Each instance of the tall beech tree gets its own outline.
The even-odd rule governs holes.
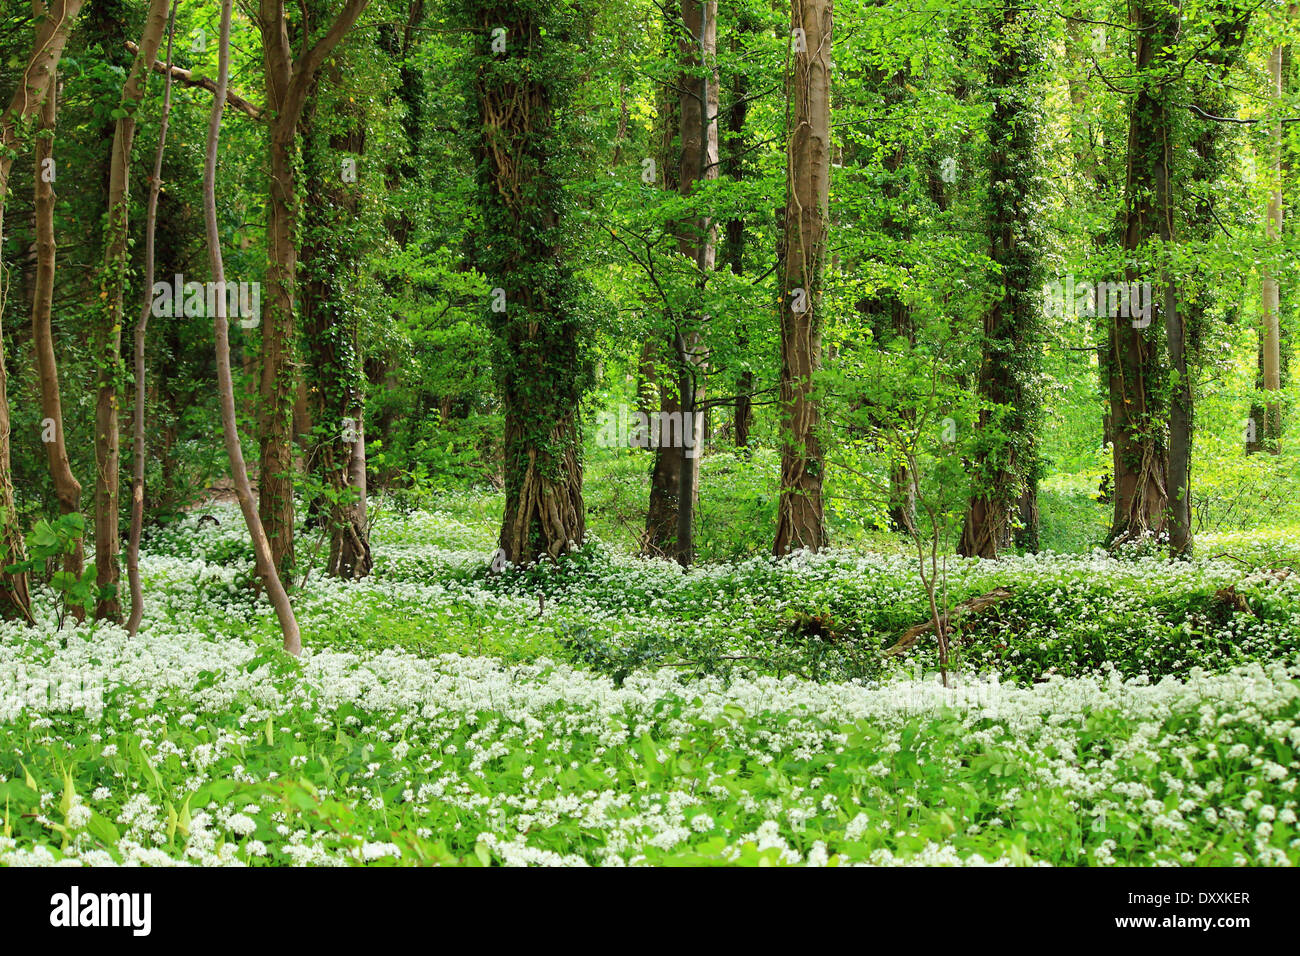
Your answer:
[[[1158,255],[1157,245],[1173,237],[1173,135],[1170,115],[1173,49],[1177,37],[1179,14],[1166,0],[1135,0],[1129,10],[1134,49],[1134,91],[1130,104],[1122,246],[1129,259],[1125,277],[1129,283],[1152,282],[1152,313],[1149,321],[1116,312],[1103,317],[1108,331],[1107,359],[1114,475],[1112,542],[1120,543],[1167,530],[1169,503],[1169,451],[1166,433],[1169,404],[1167,393],[1169,375],[1161,353],[1162,323],[1156,320],[1157,311],[1164,322],[1178,321],[1175,290],[1172,281],[1166,282],[1163,309],[1154,309],[1159,281],[1138,266],[1139,256]]]
[[[574,62],[585,16],[583,6],[539,0],[460,0],[457,6],[461,22],[473,33],[466,64],[470,89],[471,141],[478,163],[477,176],[481,231],[473,247],[478,266],[493,290],[487,306],[495,340],[494,358],[504,417],[505,508],[500,539],[500,554],[513,565],[558,557],[584,541],[586,516],[582,492],[583,471],[577,417],[589,375],[586,325],[579,286],[570,261],[572,236],[564,185],[578,161],[567,119],[577,73]]]
[[[293,411],[298,389],[295,308],[298,254],[299,197],[296,171],[299,122],[310,90],[320,68],[367,7],[370,0],[344,0],[333,19],[298,24],[300,54],[296,56],[290,40],[290,24],[284,0],[259,0],[256,19],[262,38],[268,124],[270,187],[267,209],[267,265],[263,303],[258,423],[259,453],[259,511],[282,579],[288,581],[294,564]]]
[[[33,18],[35,22],[35,41],[10,102],[0,117],[0,243],[4,235],[4,216],[13,164],[19,142],[42,115],[45,99],[53,89],[59,63],[82,4],[82,0],[52,0],[48,8],[42,0],[33,0]],[[11,427],[2,328],[0,328],[0,562],[0,618],[31,621],[30,598],[26,574],[3,572],[4,566],[21,562],[24,555],[23,535],[16,515],[10,448]],[[0,257],[0,305],[9,297],[11,283]]]
[[[791,70],[789,93],[794,108],[787,149],[787,192],[781,255],[781,483],[774,551],[779,555],[800,549],[819,550],[827,544],[823,499],[823,458],[819,436],[820,412],[813,379],[821,365],[822,289],[829,237],[829,188],[832,153],[830,114],[833,0],[792,0]]]
[[[99,294],[104,307],[104,319],[96,328],[97,384],[95,441],[96,459],[95,503],[95,552],[98,594],[95,611],[96,619],[120,620],[119,505],[120,444],[119,413],[124,371],[121,353],[124,290],[126,283],[130,195],[130,171],[137,110],[145,94],[149,74],[153,69],[166,25],[169,0],[151,0],[135,59],[122,90],[112,141],[104,267]]]
[[[994,13],[992,59],[986,91],[993,103],[988,132],[989,211],[986,224],[999,290],[984,313],[978,391],[982,403],[971,470],[972,493],[957,551],[966,556],[994,558],[1010,544],[1017,504],[1037,479],[1035,442],[1040,423],[1041,401],[1038,391],[1038,365],[1042,350],[1039,250],[1041,239],[1034,215],[1038,205],[1038,134],[1042,96],[1039,71],[1044,52],[1041,21],[1036,13],[1009,5]]]

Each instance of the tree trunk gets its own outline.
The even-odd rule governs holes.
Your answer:
[[[781,345],[782,466],[774,552],[779,555],[800,549],[819,550],[827,544],[822,494],[823,464],[819,433],[819,408],[813,380],[821,361],[821,290],[828,238],[828,211],[831,153],[830,102],[833,13],[833,0],[792,0],[793,81],[789,92],[794,101],[794,125],[790,132],[787,167],[787,196],[782,260]]]
[[[257,20],[262,39],[268,110],[272,116],[268,133],[270,177],[267,217],[267,264],[262,325],[259,397],[259,511],[281,580],[290,581],[294,564],[293,415],[298,373],[295,358],[295,302],[298,256],[296,243],[298,200],[294,161],[297,129],[307,95],[324,60],[351,29],[370,0],[347,0],[328,28],[313,41],[305,36],[301,55],[295,59],[289,40],[285,0],[259,0]]]
[[[1280,288],[1277,276],[1266,270],[1262,279],[1262,384],[1266,397],[1261,431],[1265,449],[1274,454],[1279,453],[1282,430],[1282,409],[1277,397],[1281,390]],[[1283,207],[1282,180],[1283,127],[1279,118],[1273,128],[1273,160],[1271,166],[1271,180],[1265,223],[1265,240],[1271,245],[1278,243],[1282,233]],[[1270,93],[1274,109],[1280,109],[1283,102],[1282,66],[1283,48],[1279,45],[1271,50],[1269,61]]]
[[[686,69],[680,82],[683,90],[680,109],[682,151],[679,172],[679,193],[689,197],[699,184],[718,178],[719,143],[718,132],[719,83],[716,62],[717,1],[681,0],[681,15],[688,32],[682,37],[681,62]],[[674,557],[683,567],[692,564],[694,556],[693,530],[703,444],[698,406],[703,397],[704,366],[702,358],[701,315],[686,315],[685,326],[675,337],[682,428],[680,448],[664,448],[661,441],[660,452],[680,456],[677,518]],[[705,214],[681,224],[678,247],[681,254],[695,261],[698,288],[703,292],[716,261],[716,224]]]
[[[171,71],[177,0],[174,0],[169,21],[163,101],[158,142],[152,174],[149,181],[145,231],[143,303],[134,334],[133,349],[135,392],[133,415],[133,475],[131,505],[131,519],[126,560],[131,598],[131,608],[127,624],[128,633],[135,635],[138,631],[143,613],[143,592],[139,569],[139,555],[144,513],[146,454],[146,335],[152,306],[155,271],[155,242],[162,172],[171,103],[172,75]]]
[[[43,0],[33,0],[36,40],[10,104],[0,116],[0,238],[3,234],[4,214],[13,162],[20,137],[20,127],[33,123],[41,114],[45,98],[52,90],[60,59],[75,20],[82,6],[82,0],[53,0],[47,12]],[[24,558],[24,537],[17,518],[10,452],[10,421],[2,328],[0,328],[0,558],[5,564],[20,563]],[[32,621],[27,578],[25,574],[8,574],[0,570],[0,619]],[[9,290],[0,264],[0,316]]]
[[[748,114],[749,81],[744,65],[737,67],[732,83],[732,94],[728,122],[727,159],[723,170],[734,183],[743,183],[746,173],[745,153],[747,148],[745,129]],[[752,369],[744,368],[738,378],[733,420],[734,442],[737,449],[748,453],[753,419],[753,403],[754,375]],[[734,276],[744,276],[746,225],[744,218],[738,216],[729,220],[726,228],[725,259]],[[731,46],[733,55],[739,56],[743,51],[743,42],[757,31],[756,20],[742,13]],[[737,338],[737,350],[743,352],[748,346],[747,324],[740,322]]]
[[[1041,408],[1036,378],[1043,345],[1038,295],[1040,279],[1036,222],[1038,105],[1042,97],[1036,81],[1043,54],[1036,16],[1008,6],[995,14],[993,59],[987,84],[994,102],[989,128],[989,217],[987,221],[991,260],[996,266],[1002,294],[986,309],[978,390],[982,405],[972,471],[972,491],[957,552],[967,557],[995,558],[1012,541],[1012,530],[1022,497],[1037,480],[1035,437],[1039,427]],[[1026,515],[1036,520],[1036,505],[1026,502]]]
[[[1228,131],[1224,124],[1205,120],[1191,144],[1190,193],[1193,197],[1186,218],[1187,238],[1202,243],[1209,242],[1221,228],[1216,210],[1215,187],[1230,160],[1223,143]],[[1215,11],[1216,44],[1206,59],[1207,72],[1199,90],[1198,105],[1214,116],[1225,116],[1231,111],[1231,98],[1227,90],[1228,75],[1239,58],[1251,14],[1234,0],[1224,0]],[[1175,556],[1190,557],[1193,549],[1191,498],[1191,450],[1194,421],[1190,419],[1174,421],[1174,409],[1171,413],[1170,488],[1176,502],[1171,515],[1171,551]],[[1206,317],[1217,294],[1212,284],[1202,281],[1200,292],[1180,303],[1180,324],[1185,333],[1186,365],[1194,369],[1198,342],[1206,327]],[[1176,343],[1170,342],[1171,358]],[[1190,412],[1193,406],[1188,402],[1184,407]]]
[[[365,373],[359,338],[359,315],[352,290],[360,283],[364,239],[358,230],[361,184],[360,161],[365,151],[365,118],[360,108],[341,97],[342,71],[335,66],[315,84],[302,120],[305,191],[302,259],[302,317],[309,362],[307,374],[315,387],[314,420],[323,427],[314,447],[318,471],[332,495],[329,510],[330,549],[326,573],[339,578],[358,580],[368,575],[373,566],[364,503],[365,462],[362,429],[365,407]],[[330,129],[346,128],[330,135],[319,130],[327,116]],[[344,176],[344,168],[357,171],[356,177]]]
[[[236,423],[235,401],[230,359],[225,295],[216,297],[217,314],[214,318],[218,388],[224,440],[230,464],[232,480],[254,549],[257,569],[268,597],[276,613],[283,637],[284,649],[295,656],[301,653],[300,633],[293,610],[276,568],[272,551],[255,506]],[[218,88],[214,97],[209,124],[204,182],[204,205],[206,236],[213,282],[224,282],[224,270],[217,219],[215,193],[216,163],[221,119],[228,86],[230,31],[232,0],[223,0],[220,33]]]
[[[575,73],[571,47],[578,39],[574,12],[557,5],[538,5],[526,0],[461,0],[462,15],[473,34],[470,68],[477,123],[472,131],[478,166],[478,197],[484,234],[477,249],[480,269],[500,292],[493,296],[492,328],[497,340],[497,374],[504,415],[505,509],[499,547],[505,562],[528,565],[542,558],[556,559],[583,543],[586,525],[577,417],[587,378],[586,329],[576,302],[578,288],[569,257],[564,185],[578,161],[566,120]]]
[[[130,170],[136,112],[146,90],[148,74],[152,71],[167,19],[168,0],[151,0],[138,52],[123,88],[112,146],[109,187],[105,263],[100,296],[106,307],[105,319],[96,328],[97,382],[95,444],[96,458],[95,504],[95,552],[98,594],[95,612],[96,619],[118,621],[121,615],[119,592],[119,493],[120,443],[119,412],[123,375],[121,351],[124,288],[126,283]]]
[[[59,377],[51,325],[51,316],[55,279],[57,249],[54,226],[56,164],[53,151],[57,112],[57,77],[43,103],[39,135],[36,140],[35,219],[37,263],[32,312],[33,348],[40,387],[41,411],[41,436],[52,481],[61,514],[80,513],[82,487],[73,474],[66,448]],[[63,570],[80,579],[84,569],[84,543],[78,538],[74,551],[64,557]],[[76,621],[84,621],[85,608],[71,604],[68,609]]]
[[[669,349],[676,372],[677,396],[671,394],[671,378],[661,381],[661,415],[644,546],[649,553],[670,554],[685,567],[693,561],[694,506],[697,500],[702,439],[698,410],[703,394],[701,316],[693,309],[677,315]],[[682,0],[680,7],[682,26],[678,55],[683,70],[678,82],[680,93],[677,111],[681,149],[677,170],[677,187],[680,194],[689,198],[701,182],[718,178],[718,77],[716,63],[717,0]],[[699,216],[677,223],[678,252],[695,263],[697,288],[703,290],[716,261],[716,226],[708,216]],[[682,423],[669,436],[668,421]]]
[[[1105,318],[1108,331],[1107,369],[1110,399],[1114,476],[1114,510],[1111,532],[1112,543],[1117,544],[1166,531],[1169,505],[1169,460],[1165,434],[1167,373],[1160,361],[1156,324],[1117,314]],[[1129,121],[1123,248],[1131,254],[1168,232],[1171,209],[1168,172],[1172,159],[1168,83],[1169,48],[1175,41],[1177,18],[1158,0],[1133,3],[1131,18],[1135,47],[1136,86]],[[1151,281],[1131,265],[1124,278],[1129,282]]]

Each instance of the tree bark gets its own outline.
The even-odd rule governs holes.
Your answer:
[[[9,106],[0,116],[0,236],[3,236],[4,214],[13,162],[22,132],[41,115],[45,98],[52,90],[59,62],[76,18],[82,7],[82,0],[53,0],[47,10],[42,0],[33,0],[33,12],[36,23],[36,39]],[[20,563],[24,558],[24,537],[17,518],[10,452],[11,427],[7,391],[7,379],[3,343],[3,331],[0,327],[0,559],[6,564]],[[26,574],[8,574],[0,570],[0,619],[31,621],[30,596]],[[8,290],[0,262],[0,316]]]
[[[146,90],[147,78],[152,69],[167,21],[168,0],[151,0],[138,54],[123,87],[119,108],[123,115],[116,120],[111,156],[105,260],[100,296],[105,305],[105,316],[96,329],[97,381],[95,443],[96,461],[95,502],[95,552],[98,594],[95,611],[95,619],[117,621],[121,618],[119,591],[119,490],[120,444],[119,411],[124,369],[121,354],[124,286],[126,282],[130,170],[136,112]]]
[[[984,312],[982,350],[978,387],[981,406],[971,473],[972,490],[957,551],[965,557],[995,558],[1010,544],[1020,502],[1037,479],[1034,438],[1039,426],[1041,405],[1036,382],[1042,347],[1038,295],[1040,278],[1035,218],[1040,91],[1036,87],[1037,70],[1043,56],[1036,15],[1008,6],[994,14],[994,53],[987,86],[994,101],[989,127],[989,217],[987,221],[991,260],[997,268],[1002,293]],[[1035,504],[1025,503],[1029,519],[1037,517]]]
[[[301,309],[309,362],[308,373],[315,387],[314,420],[323,427],[314,444],[317,468],[332,497],[329,508],[330,551],[326,571],[334,577],[357,580],[367,576],[373,566],[365,510],[365,462],[362,432],[365,407],[365,374],[359,339],[359,318],[352,291],[361,282],[362,240],[356,228],[360,207],[360,161],[365,151],[365,118],[358,107],[343,101],[337,92],[341,87],[341,71],[335,67],[317,79],[303,115],[302,132],[305,184]],[[314,127],[328,119],[346,128],[329,136]],[[359,175],[350,183],[343,175],[343,160],[354,163]]]
[[[1264,447],[1273,454],[1279,453],[1282,430],[1282,409],[1277,397],[1281,390],[1281,341],[1279,280],[1271,270],[1265,270],[1262,279],[1262,382],[1265,398],[1263,423],[1256,423],[1262,433]],[[1265,222],[1265,239],[1270,245],[1278,243],[1282,233],[1283,207],[1282,178],[1283,129],[1280,119],[1274,123],[1272,142],[1273,152],[1270,187]],[[1279,45],[1272,48],[1269,60],[1270,98],[1275,109],[1280,108],[1283,101],[1282,66],[1283,48]]]
[[[35,199],[34,203],[37,262],[32,312],[33,346],[40,388],[42,436],[47,462],[61,514],[80,513],[82,487],[73,474],[66,448],[59,377],[51,325],[51,316],[55,279],[57,251],[54,224],[56,166],[53,149],[57,115],[57,77],[44,100],[39,133],[36,140]],[[84,569],[84,543],[78,538],[73,552],[65,556],[63,570],[80,579]],[[71,604],[67,610],[79,622],[84,620],[85,608]]]
[[[298,201],[295,167],[296,135],[308,92],[324,60],[351,29],[370,0],[347,0],[331,25],[296,59],[290,46],[284,0],[259,0],[257,19],[263,42],[263,59],[267,93],[266,111],[272,116],[268,132],[270,183],[267,214],[267,265],[263,303],[259,405],[259,513],[269,539],[279,576],[289,582],[294,564],[293,413],[298,375],[295,360],[295,303],[298,257],[297,245]]]
[[[738,66],[732,79],[731,102],[728,118],[728,130],[730,134],[724,171],[734,183],[743,183],[746,173],[745,153],[747,148],[745,129],[748,116],[749,82],[745,66]],[[733,415],[733,437],[736,448],[744,452],[749,451],[753,412],[754,372],[746,367],[738,377],[736,399]],[[727,222],[725,242],[725,260],[736,277],[744,275],[746,236],[746,221],[738,215]],[[743,53],[742,43],[756,32],[757,24],[748,14],[741,14],[731,46],[733,55]],[[736,344],[739,352],[749,347],[746,324],[741,321]]]
[[[226,296],[216,296],[217,314],[214,318],[218,387],[224,441],[231,468],[231,476],[254,549],[256,564],[263,586],[274,609],[282,632],[284,649],[295,656],[301,653],[301,639],[298,625],[287,594],[279,577],[271,548],[254,503],[237,427],[233,383],[230,360]],[[231,10],[233,0],[223,0],[221,18],[218,80],[209,122],[204,182],[204,205],[206,236],[213,281],[224,283],[224,270],[217,219],[215,193],[216,164],[221,120],[228,82]]]
[[[1144,327],[1130,316],[1106,316],[1108,333],[1107,368],[1110,400],[1114,475],[1114,511],[1110,537],[1115,545],[1167,530],[1169,502],[1169,458],[1165,434],[1167,402],[1162,396],[1168,375],[1160,360],[1155,318]],[[1123,249],[1130,254],[1171,232],[1171,130],[1168,103],[1168,49],[1175,42],[1177,19],[1160,0],[1142,0],[1132,5],[1131,22],[1135,46],[1135,74],[1137,91],[1130,110],[1125,201]],[[1124,278],[1129,282],[1151,281],[1130,266]]]
[[[173,0],[168,31],[164,93],[158,142],[153,169],[149,182],[145,230],[143,305],[134,331],[133,352],[135,391],[133,414],[133,472],[130,525],[126,560],[131,598],[131,608],[127,624],[128,633],[135,635],[138,631],[143,613],[143,594],[139,568],[139,555],[144,513],[146,451],[145,417],[146,409],[146,334],[152,306],[155,269],[155,243],[161,180],[171,103],[172,77],[171,73],[176,7],[179,0]]]
[[[781,346],[782,466],[774,552],[779,555],[800,549],[821,550],[827,543],[822,493],[823,461],[819,432],[820,407],[814,392],[814,377],[821,365],[821,291],[828,239],[828,210],[831,155],[830,102],[833,13],[833,0],[792,0],[794,126],[790,133],[787,160],[787,195],[782,259]]]
[[[499,291],[490,318],[495,337],[498,386],[504,413],[504,460],[506,502],[500,541],[501,556],[511,564],[527,565],[544,558],[555,559],[582,545],[586,533],[577,416],[587,377],[584,321],[577,305],[578,284],[568,257],[564,183],[579,162],[566,121],[575,76],[570,50],[578,39],[576,11],[557,5],[540,5],[524,0],[462,0],[466,24],[473,31],[472,88],[477,120],[473,133],[478,169],[478,197],[484,232],[477,251],[480,268]],[[494,30],[504,44],[494,51]]]
[[[672,310],[677,319],[667,349],[672,356],[678,394],[673,397],[669,378],[661,382],[661,424],[677,413],[682,428],[668,441],[668,429],[662,426],[656,450],[645,546],[652,553],[670,554],[685,567],[694,560],[693,529],[703,440],[697,408],[703,397],[704,364],[702,358],[701,317],[695,309]],[[681,149],[677,170],[677,188],[682,197],[690,197],[700,183],[718,178],[718,77],[716,65],[717,0],[682,0],[680,7],[682,33],[679,40],[680,96],[677,111]],[[678,252],[695,264],[697,288],[703,290],[716,262],[716,224],[703,214],[683,221],[676,225]]]

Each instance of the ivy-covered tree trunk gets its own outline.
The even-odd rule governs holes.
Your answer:
[[[988,94],[994,103],[989,122],[989,209],[987,223],[991,262],[995,265],[1002,290],[985,311],[978,388],[981,405],[971,471],[972,491],[958,548],[963,556],[994,558],[1011,542],[1013,525],[1027,484],[1037,480],[1035,441],[1042,407],[1036,382],[1041,350],[1038,241],[1035,219],[1038,189],[1039,67],[1044,56],[1038,16],[1009,5],[994,14],[992,62],[988,77]]]
[[[1196,242],[1209,242],[1223,227],[1217,210],[1216,187],[1230,157],[1232,126],[1202,119],[1190,142],[1187,192],[1191,200],[1186,215],[1186,238]],[[1191,478],[1191,451],[1194,428],[1191,401],[1180,401],[1181,392],[1191,398],[1191,376],[1174,391],[1175,407],[1171,411],[1170,466],[1171,515],[1169,532],[1171,554],[1190,558],[1194,547],[1190,496]],[[1251,15],[1245,0],[1223,0],[1215,10],[1215,43],[1203,56],[1206,69],[1195,104],[1212,116],[1226,116],[1232,109],[1226,85],[1231,68],[1238,62]],[[1213,282],[1193,282],[1198,291],[1181,302],[1181,319],[1185,332],[1186,366],[1195,370],[1200,341],[1207,328],[1207,313],[1220,293]],[[1176,417],[1180,407],[1189,411],[1185,420]],[[1170,343],[1172,357],[1175,343]]]
[[[584,9],[538,0],[462,0],[456,5],[473,38],[468,63],[482,233],[476,240],[477,263],[492,288],[488,308],[496,343],[494,359],[504,415],[505,512],[499,544],[505,560],[517,565],[558,557],[583,543],[585,532],[581,451],[577,418],[589,371],[585,355],[586,330],[577,281],[567,255],[573,238],[566,214],[565,180],[578,163],[571,130],[566,124],[575,79],[573,42],[580,39]]]
[[[166,25],[169,0],[151,0],[137,55],[123,87],[112,143],[104,269],[100,295],[106,314],[96,328],[97,381],[95,438],[96,464],[95,499],[95,545],[96,581],[99,592],[94,615],[97,619],[117,621],[122,617],[119,592],[120,564],[119,506],[120,442],[119,415],[124,376],[121,348],[123,320],[123,296],[126,282],[130,171],[135,128],[135,113],[142,101]]]
[[[366,9],[370,0],[345,0],[335,17],[308,24],[311,36],[303,37],[298,57],[291,46],[284,0],[259,0],[257,19],[262,38],[267,99],[270,184],[267,212],[267,266],[263,304],[258,422],[259,446],[259,512],[281,578],[288,583],[294,566],[293,413],[298,384],[295,360],[295,301],[298,263],[297,235],[299,198],[295,167],[297,130],[308,92],[324,62]]]
[[[82,0],[52,0],[48,7],[42,0],[33,0],[35,42],[9,104],[0,117],[0,238],[4,235],[4,215],[11,173],[19,142],[41,115],[45,98],[52,90],[60,59],[82,5]],[[30,621],[32,617],[27,577],[24,573],[10,574],[2,570],[5,565],[19,563],[25,556],[24,537],[17,518],[10,450],[11,424],[7,391],[8,387],[3,342],[3,331],[0,327],[0,563],[0,619]],[[10,291],[3,267],[0,261],[0,316]]]
[[[827,544],[822,492],[823,460],[819,431],[820,413],[813,379],[821,364],[822,288],[828,241],[828,212],[831,157],[830,106],[833,12],[832,0],[793,0],[791,21],[793,73],[790,95],[794,103],[787,159],[787,194],[781,262],[781,425],[782,445],[781,484],[774,552],[779,555],[800,549],[819,550]]]
[[[315,407],[311,412],[319,431],[312,439],[316,470],[328,490],[328,521],[330,548],[326,569],[331,576],[354,580],[365,577],[372,568],[364,485],[365,465],[363,427],[365,404],[364,363],[360,354],[359,329],[360,305],[357,298],[365,240],[359,219],[366,126],[362,109],[341,95],[342,70],[336,66],[318,79],[304,111],[302,127],[304,186],[301,308],[308,361],[307,375],[314,387]]]
[[[1166,438],[1168,373],[1162,360],[1160,326],[1155,320],[1155,290],[1159,284],[1154,282],[1148,320],[1117,313],[1105,317],[1108,333],[1107,372],[1109,387],[1114,476],[1114,509],[1110,539],[1117,544],[1167,530],[1169,501],[1169,452]],[[1166,235],[1171,227],[1171,200],[1172,130],[1169,116],[1171,69],[1168,50],[1174,43],[1179,18],[1165,0],[1137,0],[1130,9],[1135,51],[1135,93],[1130,109],[1123,247],[1132,259]],[[1152,275],[1130,265],[1124,278],[1130,283],[1152,282]],[[1173,302],[1172,289],[1166,299],[1166,311]]]

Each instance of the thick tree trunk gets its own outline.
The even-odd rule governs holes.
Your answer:
[[[268,134],[270,177],[267,217],[267,265],[263,303],[259,405],[259,511],[281,580],[290,581],[294,564],[293,435],[293,409],[298,386],[295,353],[295,303],[298,257],[296,242],[298,201],[295,171],[296,133],[307,95],[324,60],[351,29],[370,0],[347,0],[327,29],[296,58],[290,46],[284,0],[259,0],[257,20],[262,37],[268,111],[273,115]]]
[[[359,319],[350,289],[359,283],[364,245],[357,229],[361,187],[360,160],[365,151],[365,119],[359,108],[340,97],[342,73],[335,67],[316,83],[303,116],[302,130],[305,182],[303,246],[300,267],[302,278],[302,316],[309,362],[308,372],[316,402],[312,417],[323,427],[315,446],[317,469],[332,493],[329,514],[330,547],[327,574],[355,581],[368,575],[373,565],[365,509],[365,463],[362,431],[365,406],[365,374],[359,339]],[[314,128],[328,117],[332,130],[345,121],[346,130],[329,136]],[[344,177],[344,161],[355,164],[356,177]]]
[[[787,199],[782,259],[781,348],[782,463],[780,496],[774,552],[779,555],[800,549],[819,550],[827,544],[822,492],[823,462],[819,432],[819,408],[812,381],[821,364],[821,291],[828,239],[828,210],[831,155],[830,102],[833,14],[833,0],[792,0],[793,81],[789,92],[794,102],[794,124],[790,132],[787,165]]]
[[[284,113],[277,112],[269,134],[271,174],[267,232],[268,262],[261,320],[260,379],[258,413],[259,463],[258,481],[259,511],[281,579],[291,582],[294,564],[293,433],[293,405],[298,386],[294,344],[296,335],[294,293],[298,258],[294,235],[297,215],[293,147],[296,124],[288,124]]]
[[[231,476],[254,549],[256,564],[264,589],[275,611],[281,629],[284,649],[295,656],[301,653],[301,639],[298,625],[287,594],[277,571],[272,551],[255,506],[236,423],[235,400],[231,370],[225,296],[218,296],[214,327],[219,398],[224,440],[231,469]],[[216,165],[221,118],[228,86],[230,31],[232,0],[223,0],[220,34],[219,72],[209,124],[204,182],[204,205],[206,236],[213,281],[224,282],[224,270],[217,219],[215,195]]]
[[[57,251],[54,226],[56,164],[53,150],[57,111],[57,81],[52,84],[43,106],[39,135],[36,140],[35,223],[37,263],[32,312],[33,346],[40,388],[42,438],[49,470],[61,514],[80,513],[82,487],[73,474],[66,448],[59,377],[51,325],[51,316],[55,279]],[[84,544],[78,538],[74,551],[64,558],[63,570],[80,579],[84,569]],[[73,604],[67,608],[77,622],[85,619],[85,608]]]
[[[48,9],[41,0],[33,0],[33,12],[36,23],[36,40],[10,104],[0,116],[0,237],[4,234],[4,214],[13,162],[20,139],[20,128],[35,122],[41,115],[45,98],[52,90],[60,59],[83,0],[53,0]],[[24,560],[24,536],[17,519],[10,452],[11,432],[2,328],[0,328],[0,558],[6,565]],[[0,570],[0,619],[32,621],[26,574],[8,574]],[[0,267],[0,316],[9,290]]]
[[[1109,384],[1114,468],[1114,509],[1111,540],[1117,544],[1167,530],[1169,502],[1169,460],[1165,433],[1168,402],[1163,396],[1168,376],[1160,360],[1154,301],[1149,323],[1121,314],[1105,317],[1108,331],[1107,375]],[[1172,161],[1168,82],[1169,56],[1167,50],[1175,41],[1177,18],[1161,0],[1144,0],[1132,6],[1137,91],[1130,110],[1123,248],[1131,254],[1168,232],[1172,209],[1168,173]],[[1131,266],[1124,277],[1130,284],[1152,280]]]
[[[497,342],[497,373],[504,414],[505,508],[499,549],[506,562],[527,565],[544,558],[556,559],[583,543],[586,525],[577,416],[586,381],[584,348],[586,333],[576,304],[577,282],[568,258],[564,184],[576,160],[565,121],[573,75],[570,46],[576,39],[571,11],[521,0],[464,0],[462,8],[473,35],[472,87],[478,122],[473,132],[478,165],[478,195],[484,233],[478,252],[480,268],[498,290],[490,317]],[[499,29],[502,46],[494,51],[493,33]]]
[[[118,621],[121,615],[119,592],[119,495],[120,443],[119,412],[124,372],[121,354],[124,290],[126,282],[130,170],[136,112],[146,90],[148,74],[152,71],[165,27],[169,0],[151,0],[137,55],[123,88],[112,146],[108,201],[108,216],[104,270],[100,296],[107,310],[96,331],[97,379],[95,445],[96,457],[95,506],[95,554],[99,594],[95,611],[96,619]]]
[[[1037,297],[1040,281],[1035,219],[1037,185],[1038,111],[1041,95],[1036,82],[1043,51],[1036,17],[1008,6],[995,14],[995,46],[988,84],[994,103],[989,125],[989,217],[987,223],[991,260],[996,266],[1002,292],[986,309],[978,392],[982,405],[977,426],[979,434],[972,469],[972,491],[957,552],[968,557],[995,558],[1011,543],[1013,525],[1027,488],[1037,482],[1034,437],[1038,429],[1041,408],[1036,381],[1042,338]],[[1037,507],[1027,503],[1026,515],[1035,520]]]
[[[1191,143],[1190,195],[1194,196],[1186,215],[1187,239],[1207,243],[1222,228],[1216,210],[1215,185],[1220,179],[1230,158],[1223,146],[1229,129],[1219,122],[1205,121]],[[1215,10],[1216,43],[1206,60],[1207,72],[1199,88],[1196,103],[1214,116],[1225,116],[1232,110],[1226,81],[1241,52],[1251,14],[1235,0],[1224,0]],[[1170,544],[1174,556],[1190,557],[1193,549],[1191,498],[1191,452],[1194,422],[1190,415],[1183,419],[1181,408],[1191,412],[1194,406],[1183,402],[1176,391],[1175,402],[1182,407],[1171,409],[1170,486],[1175,502],[1171,509]],[[1174,306],[1179,309],[1179,330],[1183,332],[1186,365],[1194,369],[1197,344],[1205,329],[1206,317],[1217,294],[1212,283],[1200,282],[1201,292]],[[1169,341],[1171,360],[1177,343]],[[1187,396],[1192,384],[1189,377]]]

